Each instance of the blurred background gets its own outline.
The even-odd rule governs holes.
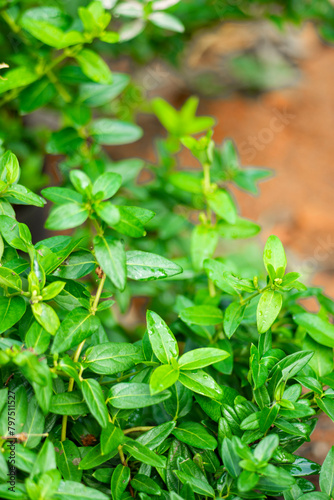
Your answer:
[[[334,124],[334,49],[320,38],[313,24],[309,22],[300,27],[290,27],[281,33],[272,22],[230,22],[196,32],[186,46],[178,69],[157,58],[143,67],[133,69],[131,62],[126,60],[116,64],[119,69],[132,71],[136,81],[149,97],[160,95],[179,108],[191,94],[200,96],[199,114],[212,115],[217,121],[214,138],[219,143],[228,136],[236,142],[243,165],[263,166],[272,169],[272,178],[261,184],[261,193],[255,198],[236,189],[235,194],[243,216],[259,222],[262,227],[260,239],[263,243],[271,232],[277,234],[288,249],[290,266],[301,272],[305,281],[324,288],[327,294],[334,298],[334,171],[333,167],[334,143],[332,136]],[[112,148],[114,157],[123,158],[130,153],[154,162],[155,156],[151,139],[164,132],[153,115],[139,115],[139,122],[146,132],[142,140],[125,148]],[[191,157],[185,156],[185,166],[197,164]]]

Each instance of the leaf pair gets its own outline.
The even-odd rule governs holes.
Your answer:
[[[173,334],[162,318],[152,311],[147,311],[147,320],[148,336],[154,353],[158,360],[163,364],[154,370],[150,380],[150,390],[153,395],[175,384],[177,380],[190,389],[210,397],[219,397],[221,390],[215,380],[200,369],[225,359],[230,355],[227,352],[216,348],[208,348],[198,349],[185,353],[178,360],[179,351],[177,342]]]

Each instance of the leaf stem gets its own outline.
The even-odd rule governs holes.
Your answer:
[[[118,447],[118,451],[121,461],[121,462],[123,466],[127,466],[127,465],[124,453],[123,452],[122,445],[119,445]]]
[[[111,384],[118,383],[131,377],[136,375],[142,371],[144,369],[142,368],[138,370],[127,374],[116,379],[110,380],[103,382],[100,383],[100,385],[107,385]]]
[[[148,431],[154,428],[154,426],[138,426],[140,427],[135,427],[123,430],[123,432],[125,435],[133,432],[143,432]]]
[[[216,296],[216,291],[215,286],[213,281],[209,278],[208,281],[208,286],[210,297],[212,298]]]
[[[98,287],[94,300],[91,310],[92,315],[95,315],[100,297],[102,293],[104,284],[107,275],[103,274]],[[63,414],[61,434],[61,441],[66,441],[66,435],[68,416]],[[81,353],[85,343],[84,339],[78,346],[73,357],[73,361],[78,362]],[[70,378],[68,386],[68,392],[72,392],[74,385],[74,378]]]
[[[271,286],[272,285],[267,285],[267,286],[257,292],[256,292],[245,299],[241,299],[240,302],[241,305],[243,305],[245,304],[254,298],[270,288]]]
[[[94,316],[96,312],[98,305],[103,289],[106,278],[106,276],[103,272],[103,274],[98,287],[94,300],[93,304],[91,308],[91,312]]]
[[[210,191],[211,184],[210,173],[210,164],[206,161],[203,165],[204,183],[203,190],[205,198],[206,198]],[[208,205],[207,208],[207,218],[211,225],[212,221],[212,214],[211,209]]]

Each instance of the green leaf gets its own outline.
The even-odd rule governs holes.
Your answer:
[[[1,180],[9,184],[13,184],[17,182],[20,176],[20,169],[18,160],[16,156],[10,151],[8,151],[2,155],[0,159],[0,174]]]
[[[101,482],[110,484],[112,474],[114,469],[105,467],[107,468],[105,468],[97,469],[92,475],[94,478]]]
[[[241,278],[230,272],[226,271],[223,272],[223,277],[230,286],[238,290],[242,290],[243,291],[253,293],[256,289],[253,280]]]
[[[114,205],[110,202],[106,202],[98,203],[94,204],[94,208],[97,214],[109,227],[113,227],[117,225],[120,221],[121,215],[119,209]]]
[[[154,353],[161,363],[169,364],[172,358],[177,358],[179,353],[177,342],[173,334],[167,325],[162,319],[159,315],[152,311],[148,310],[146,315],[147,323],[147,327],[149,339],[153,349]]]
[[[220,217],[230,224],[235,224],[237,219],[237,212],[236,207],[230,194],[227,190],[219,189],[213,193],[208,196],[208,203],[211,209]]]
[[[27,418],[28,406],[28,402],[26,390],[24,386],[20,386],[15,392],[15,433],[18,434],[22,432]],[[18,452],[17,447],[15,452]],[[24,460],[24,458],[21,459]],[[6,400],[7,402],[7,397]]]
[[[116,32],[110,31],[106,31],[100,35],[100,40],[107,43],[116,43],[120,41],[120,34]],[[114,76],[113,77],[114,79]]]
[[[314,314],[308,313],[301,313],[293,316],[293,320],[299,325],[305,328],[308,334],[316,341],[325,346],[329,347],[334,348],[334,325]]]
[[[182,273],[182,268],[177,264],[161,256],[152,253],[135,250],[126,252],[126,262],[128,278],[141,281],[147,281],[166,278]]]
[[[18,274],[17,274],[11,269],[9,269],[5,267],[0,267],[0,285],[3,287],[8,287],[21,291],[22,287],[22,281]]]
[[[117,450],[112,452],[107,455],[102,455],[100,443],[93,447],[90,447],[89,451],[85,454],[83,458],[79,464],[79,470],[87,470],[95,468],[104,463],[109,461],[111,459],[117,454]]]
[[[248,471],[247,470],[243,470],[240,475],[238,479],[238,489],[242,492],[247,492],[251,490],[256,487],[257,484],[259,479],[259,475],[257,473]]]
[[[107,455],[115,450],[120,445],[124,443],[126,438],[121,428],[116,427],[112,422],[107,422],[107,424],[102,430],[100,438],[101,450],[102,455]]]
[[[286,381],[298,374],[314,355],[313,351],[300,351],[287,356],[275,365],[274,370],[279,369],[282,371],[282,380]]]
[[[160,496],[161,494],[161,490],[158,484],[152,479],[142,474],[136,474],[134,478],[131,481],[131,486],[137,491],[143,492],[149,495],[156,495]]]
[[[314,492],[301,495],[305,498],[302,500],[330,500],[330,498],[327,494],[320,492],[314,491]]]
[[[10,476],[8,466],[4,455],[1,451],[0,458],[0,476],[1,482],[5,482],[8,481],[9,485],[10,485],[9,481],[13,478]]]
[[[66,284],[65,282],[61,281],[55,281],[43,288],[42,293],[43,300],[46,301],[50,300],[56,297],[63,289]]]
[[[82,308],[75,308],[67,314],[55,336],[51,351],[52,353],[59,352],[57,353],[63,352],[77,345],[93,334],[96,333],[100,325],[99,319],[88,311]]]
[[[92,184],[90,179],[87,174],[80,170],[71,170],[70,173],[70,179],[72,184],[76,191],[80,193],[85,196],[91,197],[92,188]]]
[[[174,436],[180,441],[197,448],[209,450],[214,450],[217,446],[217,441],[212,435],[208,433],[206,429],[199,423],[186,421],[178,425],[173,431]]]
[[[214,498],[215,494],[213,489],[208,482],[194,477],[181,471],[176,470],[172,471],[183,484],[188,483],[191,487],[194,492],[204,497],[210,497]]]
[[[172,185],[181,190],[189,192],[195,194],[202,194],[203,190],[202,182],[200,178],[194,176],[189,173],[181,172],[176,172],[169,175],[168,179]]]
[[[119,95],[129,83],[130,79],[129,75],[121,73],[115,73],[113,72],[112,76],[113,80],[111,84],[103,85],[105,84],[91,83],[84,83],[79,86],[79,99],[80,103],[90,107],[94,107],[101,106],[108,103],[113,99]]]
[[[136,441],[141,443],[145,445],[152,450],[154,450],[160,445],[164,442],[171,433],[175,427],[176,423],[175,421],[169,421],[157,426],[146,432],[142,434],[138,437]]]
[[[29,67],[26,65],[12,69],[8,70],[5,74],[2,74],[2,79],[0,79],[0,94],[16,88],[26,86],[38,79],[39,75],[35,72],[35,68]]]
[[[128,144],[136,141],[142,137],[143,133],[141,128],[137,125],[117,120],[105,118],[101,118],[93,121],[90,127],[90,133],[95,141],[99,144],[112,145],[117,145]]]
[[[164,28],[176,32],[180,33],[184,32],[185,28],[181,21],[176,17],[170,14],[163,12],[154,12],[149,15],[149,20],[155,25],[161,28]]]
[[[181,137],[202,132],[211,127],[215,124],[215,120],[211,117],[204,116],[200,117],[195,116],[199,101],[198,98],[193,96],[188,99],[183,106],[180,111],[176,111],[167,101],[159,97],[155,98],[152,102],[153,110],[159,120],[166,129],[173,135],[180,138]]]
[[[80,484],[82,476],[82,471],[78,470],[78,465],[81,459],[80,453],[78,448],[73,442],[68,439],[64,441],[55,441],[54,443],[56,454],[56,458],[57,466],[61,472],[62,476],[65,481],[76,481]]]
[[[243,189],[255,195],[258,194],[259,190],[257,184],[257,182],[261,180],[271,176],[272,172],[266,169],[249,168],[244,169],[240,169],[233,178],[233,182]]]
[[[316,402],[319,408],[330,417],[333,422],[334,422],[334,399],[333,399],[329,397],[323,397],[322,399],[318,398],[316,398]]]
[[[103,428],[107,427],[108,421],[108,413],[107,408],[102,390],[99,382],[94,379],[85,379],[82,381],[81,388],[82,392],[88,407],[91,413],[101,426]]]
[[[223,314],[222,310],[216,307],[207,305],[200,305],[198,306],[192,306],[182,310],[180,314],[181,319],[186,322],[191,324],[200,325],[216,325],[222,323],[223,319]]]
[[[179,370],[170,365],[162,365],[155,369],[150,379],[150,391],[152,395],[156,394],[166,389],[172,385],[178,380],[179,374]]]
[[[71,127],[66,127],[61,130],[52,133],[49,141],[46,147],[47,152],[51,154],[59,154],[63,153],[68,154],[72,154],[80,148],[84,142],[83,138],[79,136],[77,130]]]
[[[224,466],[225,466],[228,472],[234,479],[238,478],[242,470],[239,464],[240,460],[233,443],[229,438],[224,438],[222,445],[221,454],[223,458],[224,462]]]
[[[71,392],[61,393],[53,395],[51,402],[50,412],[61,415],[83,415],[89,413],[89,410],[86,404],[82,395],[81,391],[75,391]]]
[[[114,471],[112,476],[111,483],[111,494],[113,500],[121,500],[123,492],[124,492],[130,480],[130,471],[129,467],[119,464]]]
[[[81,225],[87,220],[89,213],[85,206],[74,203],[68,203],[53,208],[45,224],[45,228],[58,231],[73,228]],[[66,217],[63,215],[66,214]]]
[[[131,440],[127,440],[123,447],[124,451],[130,453],[134,458],[154,467],[166,468],[166,458],[163,456],[159,456],[154,452],[144,445],[136,441]]]
[[[203,268],[203,262],[207,259],[212,257],[216,248],[218,240],[218,234],[216,229],[209,226],[199,225],[193,229],[191,239],[191,257],[193,265],[195,270],[198,271]]]
[[[22,91],[19,97],[20,103],[19,107],[21,113],[26,114],[30,113],[43,106],[44,106],[50,102],[56,94],[56,90],[55,86],[51,83],[49,79],[45,77],[33,83],[26,88]]]
[[[60,359],[59,364],[59,368],[67,374],[71,378],[73,378],[80,388],[81,382],[79,378],[77,364],[67,355],[64,356],[64,357]]]
[[[55,500],[109,500],[110,496],[103,493],[95,488],[90,488],[76,481],[65,481],[60,483],[60,487],[58,489],[56,493],[54,493],[52,498]]]
[[[294,379],[297,380],[301,385],[314,392],[320,395],[322,395],[323,391],[322,385],[316,378],[309,376],[299,376]]]
[[[227,339],[219,339],[216,345],[220,349],[227,352],[230,355],[224,360],[214,364],[214,367],[217,371],[226,375],[230,375],[232,373],[233,369],[234,362],[233,355],[233,350],[231,342]]]
[[[96,180],[93,185],[93,195],[95,199],[105,200],[111,198],[119,189],[122,183],[122,178],[119,174],[111,172],[106,172],[99,176]]]
[[[238,217],[237,216],[235,224],[230,224],[227,222],[222,221],[217,224],[217,230],[220,236],[227,239],[235,239],[248,238],[252,237],[256,235],[260,232],[260,226],[249,220]]]
[[[126,257],[124,247],[121,241],[117,240],[112,237],[104,237],[96,236],[94,239],[94,249],[97,260],[102,269],[115,286],[121,290],[124,290],[126,283]]]
[[[27,246],[20,237],[19,228],[19,224],[16,220],[9,216],[5,215],[0,215],[0,230],[3,237],[9,245],[25,252],[27,251]]]
[[[275,434],[271,435],[269,435],[263,438],[260,442],[256,447],[254,452],[254,456],[257,460],[261,461],[265,461],[268,462],[272,457],[272,456],[279,445],[279,437]]]
[[[178,381],[176,384],[170,387],[171,397],[163,403],[166,412],[176,420],[180,417],[187,415],[190,411],[192,407],[192,392]]]
[[[205,367],[226,359],[230,355],[227,352],[216,348],[198,348],[200,349],[195,349],[184,354],[178,359],[179,366],[181,370],[193,370]]]
[[[264,264],[268,272],[268,266],[272,265],[275,271],[278,278],[282,278],[286,267],[287,263],[285,252],[282,244],[278,237],[272,234],[267,240],[264,250],[263,257]],[[277,271],[281,268],[283,269],[280,276],[277,275]]]
[[[132,409],[148,407],[161,402],[170,397],[170,391],[165,391],[158,393],[160,394],[151,395],[149,385],[142,383],[120,383],[113,386],[110,390],[108,395],[108,399],[112,406],[123,409]]]
[[[72,45],[79,44],[85,41],[83,35],[77,31],[64,32],[63,29],[68,28],[68,20],[65,21],[66,16],[63,15],[59,9],[51,7],[36,7],[26,11],[20,20],[20,25],[34,37],[46,44],[59,49],[65,47]],[[62,22],[58,21],[62,18]]]
[[[271,290],[267,290],[262,293],[258,304],[257,311],[257,327],[260,334],[265,332],[271,327],[278,315],[281,309],[283,300],[282,296],[279,292]]]
[[[275,404],[271,407],[264,407],[261,411],[259,419],[259,423],[261,431],[261,432],[266,433],[269,429],[274,423],[277,417],[280,410],[280,406],[277,404]]]
[[[84,74],[88,77],[95,82],[103,84],[110,84],[112,81],[112,76],[111,72],[109,68],[102,58],[95,52],[89,49],[85,48],[78,53],[75,57],[79,64]]]
[[[332,497],[334,490],[334,446],[332,446],[325,459],[321,468],[320,476],[319,481],[320,479],[320,487],[322,491]]]
[[[225,292],[229,295],[233,295],[238,296],[238,293],[234,285],[232,286],[227,282],[225,273],[227,269],[227,265],[220,261],[213,259],[208,259],[204,261],[204,268],[209,277],[213,282],[216,286]]]
[[[60,265],[53,273],[53,275],[62,278],[75,280],[82,277],[87,275],[93,270],[96,265],[95,260],[90,252],[82,250],[74,253],[70,255],[63,265]]]
[[[88,348],[85,354],[85,359],[84,364],[92,371],[99,374],[105,374],[110,375],[125,371],[133,367],[136,363],[141,361],[141,348],[135,345],[127,343],[108,342],[103,344]]]
[[[23,428],[23,432],[27,433],[28,435],[32,434],[34,435],[29,436],[24,446],[28,448],[35,448],[40,442],[42,438],[41,434],[42,434],[44,430],[45,420],[43,413],[38,404],[37,400],[34,396],[29,402],[27,416],[24,427]]]
[[[225,335],[230,339],[235,332],[242,321],[245,312],[246,306],[241,304],[237,301],[230,304],[225,311],[223,323]]]
[[[31,382],[32,381],[41,386],[47,384],[50,374],[49,369],[44,363],[40,363],[36,355],[29,351],[22,351],[17,353],[13,359],[14,363],[19,366],[21,371],[26,378]]]
[[[307,438],[307,431],[299,426],[293,424],[281,418],[279,418],[275,420],[275,426],[279,429],[288,434]]]
[[[129,236],[137,238],[145,235],[146,233],[143,225],[147,223],[155,215],[152,211],[145,209],[141,208],[132,206],[117,206],[120,213],[120,222],[114,227],[117,231]]]
[[[222,390],[215,380],[203,370],[199,370],[194,372],[188,371],[185,373],[181,372],[179,376],[179,381],[186,387],[192,391],[207,397],[214,399],[220,399],[222,394]]]
[[[2,333],[10,328],[16,324],[20,320],[24,313],[26,309],[26,304],[25,300],[21,297],[9,297],[11,298],[4,297],[0,297],[0,333]]]

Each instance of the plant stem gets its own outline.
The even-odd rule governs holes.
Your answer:
[[[65,102],[67,103],[71,102],[72,98],[70,94],[68,93],[66,89],[59,81],[51,69],[46,72],[46,75],[49,79],[54,85]]]
[[[211,279],[208,279],[208,285],[210,297],[212,297],[212,298],[216,296],[216,291],[214,283]]]
[[[122,464],[122,465],[127,466],[127,465],[124,453],[123,452],[122,445],[119,445],[118,447],[118,451]]]
[[[94,316],[96,312],[98,305],[103,289],[106,278],[106,276],[104,273],[99,284],[92,307],[91,308],[91,312]]]
[[[103,274],[98,287],[94,300],[91,310],[92,315],[95,315],[100,297],[103,290],[104,283],[107,275]],[[66,441],[66,435],[68,415],[64,415],[62,421],[61,437],[61,441]],[[73,359],[74,362],[78,362],[81,353],[85,343],[84,339],[78,346],[75,352]],[[73,378],[70,378],[68,386],[68,392],[73,392],[74,382],[75,382]]]
[[[131,377],[136,375],[142,371],[142,369],[135,371],[127,374],[116,379],[111,380],[99,383],[101,384],[99,385],[106,385],[111,384],[118,383]]]
[[[154,428],[154,426],[138,426],[140,427],[135,427],[123,430],[123,432],[125,435],[133,432],[143,432],[148,431]]]
[[[204,184],[204,194],[205,198],[209,194],[211,185],[210,172],[210,164],[206,162],[207,163],[203,163]],[[207,219],[211,224],[212,214],[211,210],[209,206],[207,206]]]
[[[267,290],[271,287],[271,285],[267,285],[267,286],[257,292],[256,292],[250,296],[245,299],[240,300],[240,304],[243,305],[250,301],[251,300],[255,297],[259,295],[263,292]]]

